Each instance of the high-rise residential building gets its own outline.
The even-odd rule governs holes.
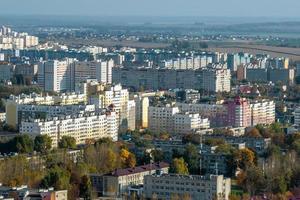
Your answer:
[[[194,175],[163,174],[161,175],[149,175],[145,176],[144,181],[144,194],[146,198],[153,198],[154,194],[158,199],[163,199],[170,200],[176,196],[180,199],[184,199],[186,197],[195,200],[210,200],[214,199],[221,200],[228,200],[231,189],[231,178],[226,178],[222,175],[208,175],[204,176]]]
[[[64,92],[69,91],[69,92],[74,90],[74,60],[70,59],[65,59],[67,60],[61,61],[56,60],[43,62],[39,63],[38,72],[38,82],[39,86],[43,88],[45,91]]]
[[[136,105],[134,100],[130,100],[128,101],[127,116],[127,129],[130,130],[135,130],[136,128]]]
[[[300,127],[300,107],[297,107],[294,112],[294,123],[295,127],[299,129]]]
[[[129,93],[127,89],[123,89],[121,85],[114,85],[112,86],[108,86],[99,91],[98,91],[93,95],[90,98],[90,104],[94,104],[99,108],[105,108],[110,107],[114,109],[117,113],[119,122],[120,130],[127,130],[128,126],[128,116],[128,109]]]
[[[14,73],[15,65],[11,65],[13,64],[2,62],[4,63],[0,63],[0,81],[7,81],[11,80],[11,77],[12,79]]]
[[[34,116],[56,116],[60,114],[68,114],[68,113],[72,114],[74,110],[74,112],[78,112],[82,109],[88,111],[94,108],[83,106],[87,103],[87,98],[85,94],[67,94],[69,95],[64,94],[57,96],[43,96],[35,94],[31,94],[29,95],[23,95],[15,96],[11,95],[9,99],[6,100],[6,123],[11,126],[17,128],[21,122],[23,118],[29,117],[34,118]],[[80,104],[84,104],[81,107]],[[37,115],[34,114],[37,113]]]
[[[136,95],[134,98],[135,103],[136,107],[136,115],[135,113],[136,119],[136,127],[137,129],[144,128],[148,128],[148,114],[149,102],[149,98],[141,95]]]
[[[166,106],[150,106],[148,116],[148,129],[154,132],[161,133],[166,132],[172,134],[187,134],[195,131],[201,129],[205,129],[210,127],[210,121],[206,118],[202,118],[199,114],[185,113],[181,112],[178,107],[167,104]]]
[[[99,82],[104,83],[111,84],[112,82],[112,69],[114,66],[114,61],[112,60],[108,60],[110,61],[102,61],[101,60],[100,65],[97,66],[96,71],[97,76],[96,78]]]
[[[112,112],[108,112],[103,114],[99,114],[87,112],[86,113],[70,116],[66,116],[62,118],[50,118],[43,120],[39,119],[24,121],[21,122],[20,129],[20,134],[27,134],[33,137],[40,135],[48,135],[52,140],[52,147],[57,147],[60,140],[63,136],[68,136],[72,137],[76,140],[76,144],[83,144],[87,143],[92,140],[95,140],[106,137],[109,137],[116,141],[118,137],[118,133],[117,118],[116,113]]]
[[[239,127],[247,127],[251,126],[251,113],[250,106],[248,100],[244,98],[237,97],[233,100],[232,100],[225,102],[224,106],[226,107],[227,111],[227,119],[226,121],[228,126]]]
[[[164,89],[174,89],[178,88],[185,89],[201,89],[210,91],[215,92],[229,92],[231,88],[231,77],[230,70],[226,69],[202,69],[194,70],[190,69],[186,70],[164,69],[144,68],[133,68],[113,67],[113,83],[120,83],[125,86],[134,88],[138,90],[142,88],[145,89],[155,90]]]
[[[202,76],[203,89],[204,89],[208,91],[219,92],[230,92],[231,88],[231,82],[230,84],[231,78],[230,70],[226,69],[217,69],[219,70],[211,69],[204,69],[206,70],[202,70],[203,75]]]
[[[253,101],[250,103],[251,115],[251,124],[252,126],[256,126],[258,124],[271,124],[275,122],[275,105],[274,101],[266,100],[256,100],[258,101]]]

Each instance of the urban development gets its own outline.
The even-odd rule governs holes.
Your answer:
[[[193,24],[184,32],[172,25],[167,28],[153,24],[108,26],[102,29],[88,25],[70,25],[66,26],[46,25],[26,26],[0,22],[0,199],[7,200],[98,200],[141,199],[163,200],[295,200],[300,198],[300,55],[297,51],[299,40],[283,36],[260,36],[256,31],[253,35],[226,33],[225,28],[217,25],[210,27],[203,24]],[[194,26],[205,28],[208,32],[199,34]],[[222,33],[212,33],[214,28]],[[237,31],[233,25],[232,31]]]

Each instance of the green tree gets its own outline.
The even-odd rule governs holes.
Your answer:
[[[41,183],[41,186],[45,188],[53,187],[58,190],[68,189],[70,180],[70,172],[67,170],[57,166],[56,166],[52,168],[51,168],[43,179]]]
[[[52,145],[52,141],[50,137],[46,135],[38,135],[40,136],[36,136],[34,140],[34,150],[38,152],[45,153],[49,150],[50,150]]]
[[[173,160],[170,168],[170,172],[173,173],[179,174],[188,175],[189,173],[187,165],[184,160],[183,158],[176,158],[174,159]]]
[[[75,149],[76,147],[76,142],[75,138],[68,136],[63,136],[59,142],[58,144],[59,148],[66,149]]]
[[[92,189],[92,185],[90,180],[88,176],[86,175],[85,175],[81,177],[81,181],[79,186],[80,196],[80,197],[85,199],[86,200],[90,200],[91,198]]]
[[[21,136],[17,136],[10,142],[12,143],[8,145],[11,146],[13,152],[25,153],[29,153],[33,152],[33,146],[34,148],[33,140],[27,135],[23,135]]]
[[[152,149],[151,154],[153,158],[154,162],[160,162],[164,160],[164,154],[161,150],[156,149],[154,150],[153,151]]]
[[[193,174],[199,174],[200,158],[200,156],[198,150],[196,146],[192,144],[190,144],[186,146],[183,159],[187,162],[188,166],[188,171]]]

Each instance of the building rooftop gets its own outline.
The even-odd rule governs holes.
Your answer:
[[[169,167],[169,164],[164,162],[160,162],[156,163],[150,164],[134,167],[132,168],[121,169],[117,169],[112,172],[109,174],[108,175],[120,177],[118,176],[125,176],[127,175],[139,173],[152,170],[158,170],[162,168],[166,168]]]

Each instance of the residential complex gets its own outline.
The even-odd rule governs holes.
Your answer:
[[[210,128],[210,123],[207,118],[203,118],[198,114],[184,113],[180,112],[179,108],[171,105],[164,106],[149,106],[148,121],[149,124],[148,129],[154,132],[162,133],[165,132],[176,135],[185,134],[191,133],[197,130],[201,129]]]

